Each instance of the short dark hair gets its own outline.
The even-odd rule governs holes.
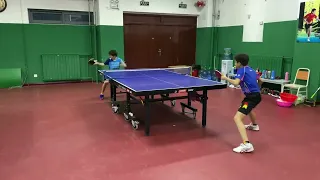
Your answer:
[[[317,10],[314,8],[310,11],[313,12]]]
[[[246,54],[237,54],[235,57],[236,62],[240,62],[241,65],[246,66],[248,65],[249,60],[249,56]]]
[[[110,50],[109,53],[109,55],[113,56],[117,56],[118,54],[116,50]]]

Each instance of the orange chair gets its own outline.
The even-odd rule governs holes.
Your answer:
[[[310,69],[306,68],[299,68],[296,73],[296,75],[293,83],[291,84],[286,84],[283,86],[282,87],[281,92],[283,92],[288,89],[290,90],[290,94],[292,89],[297,90],[296,95],[299,96],[299,94],[305,95],[306,98],[308,98],[308,89],[310,73]],[[305,84],[301,84],[300,82],[305,82]],[[295,103],[296,106],[297,102],[297,100]]]

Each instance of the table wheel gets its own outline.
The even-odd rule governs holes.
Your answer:
[[[131,120],[132,127],[135,131],[136,130],[139,128],[139,121],[133,119],[134,120]]]
[[[196,119],[196,112],[191,113],[193,114],[193,119]]]
[[[196,111],[194,110],[190,110],[193,112],[186,112],[185,109],[186,107],[185,106],[181,106],[182,110],[182,114],[185,114],[183,115],[188,114],[192,114],[193,119],[196,119]]]
[[[126,121],[131,121],[129,120],[135,119],[135,118],[132,112],[124,112],[124,116]]]
[[[119,105],[112,104],[112,109],[114,113],[118,113],[119,111]]]

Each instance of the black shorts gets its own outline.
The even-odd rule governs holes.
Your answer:
[[[248,115],[261,101],[261,94],[257,92],[258,93],[254,93],[246,94],[246,96],[242,102],[240,107],[239,107],[238,111],[246,115]]]
[[[305,27],[306,33],[311,26],[312,28],[312,24],[305,24]]]

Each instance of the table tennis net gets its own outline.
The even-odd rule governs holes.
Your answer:
[[[191,75],[192,73],[192,67],[190,66],[183,66],[179,67],[165,68],[163,69],[165,70],[181,74],[186,75]]]
[[[148,71],[155,71],[164,70],[168,71],[173,72],[184,75],[191,75],[192,73],[192,67],[190,66],[180,66],[178,67],[161,68],[143,69],[132,69],[116,70],[102,70],[105,72],[139,72],[143,73],[145,70],[146,74]]]

